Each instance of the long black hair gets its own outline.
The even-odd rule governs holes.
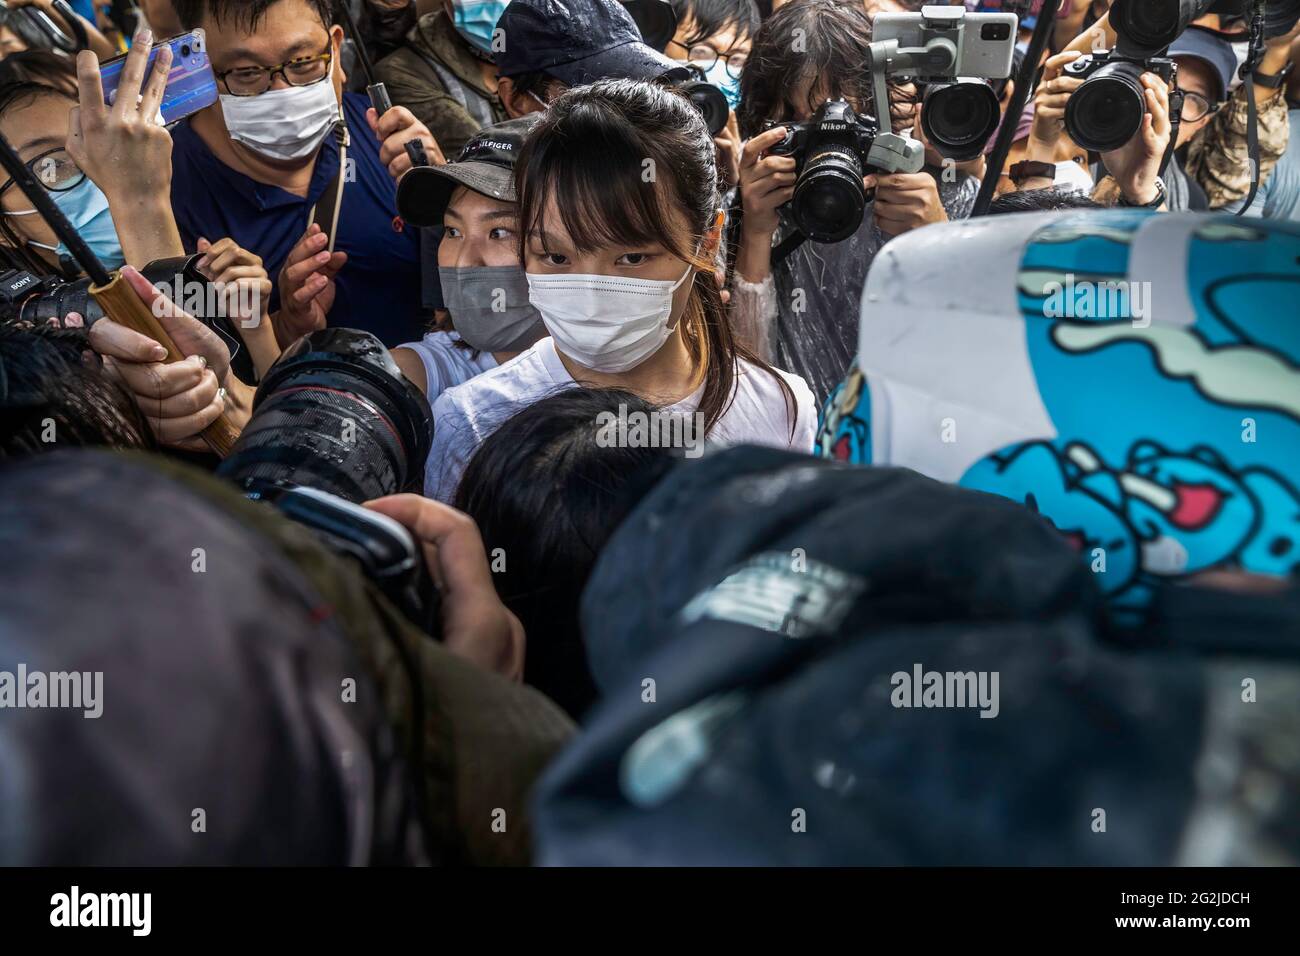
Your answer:
[[[793,0],[777,9],[763,24],[756,35],[741,78],[741,102],[736,114],[742,136],[751,137],[761,132],[764,121],[789,119],[799,106],[812,114],[825,98],[850,100],[860,112],[876,115],[868,48],[872,38],[871,20],[861,0]],[[892,83],[888,84],[891,113],[895,129],[910,122],[916,94],[913,85]],[[789,96],[804,86],[815,100],[795,105]]]
[[[453,504],[475,519],[489,556],[505,563],[494,568],[493,581],[503,602],[522,620],[526,634],[525,681],[547,694],[574,717],[580,715],[597,695],[578,626],[578,601],[598,555],[613,531],[654,483],[678,461],[679,451],[661,447],[634,447],[602,440],[601,413],[653,414],[657,408],[627,390],[594,387],[568,389],[523,408],[483,441],[468,463]]]
[[[685,39],[684,45],[688,48],[692,45],[708,39],[730,26],[733,30],[738,40],[754,36],[761,23],[760,11],[753,0],[669,0],[680,24],[687,16],[692,17],[692,31]]]
[[[520,259],[524,262],[527,236],[543,232],[543,215],[551,199],[576,250],[587,253],[611,245],[659,244],[696,269],[682,326],[684,340],[693,361],[706,372],[699,409],[708,432],[734,400],[738,358],[774,377],[785,395],[793,436],[797,408],[791,387],[768,364],[734,339],[711,262],[699,255],[700,244],[714,225],[719,209],[714,143],[700,113],[683,94],[656,84],[629,80],[607,80],[567,91],[550,106],[526,139],[515,168],[520,210]],[[673,223],[684,214],[690,234],[682,237]]]
[[[103,373],[95,359],[88,363],[82,359],[89,347],[84,329],[61,330],[45,326],[24,327],[14,323],[0,322],[0,460],[76,446],[152,449],[156,447],[152,432],[134,399]]]

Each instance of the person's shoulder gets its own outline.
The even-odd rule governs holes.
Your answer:
[[[366,112],[372,105],[366,93],[351,91],[344,91],[342,95],[342,103],[350,131],[358,121],[365,129],[369,130],[369,125],[366,119]]]
[[[193,180],[204,178],[203,168],[211,161],[215,161],[215,157],[211,150],[194,128],[189,117],[173,125],[169,130],[172,142],[173,184],[178,177]]]
[[[386,83],[390,83],[395,80],[409,80],[429,72],[427,66],[419,55],[408,46],[400,46],[374,63],[374,70],[377,78]]]
[[[446,390],[464,383],[473,377],[497,365],[490,353],[474,351],[459,344],[459,336],[447,331],[434,331],[425,334],[421,339],[402,346],[418,354],[426,371],[428,389],[427,394],[436,397]]]
[[[784,370],[773,368],[765,369],[741,358],[738,362],[737,382],[733,405],[736,410],[735,418],[724,431],[724,438],[734,430],[733,438],[801,450],[811,449],[818,416],[818,408],[814,395],[803,377]],[[789,395],[782,387],[783,383],[789,390]]]
[[[761,395],[775,395],[781,391],[780,380],[788,385],[795,398],[797,404],[800,408],[816,406],[811,389],[804,378],[798,374],[770,366],[765,369],[743,358],[737,360],[737,371],[738,387],[749,389]]]
[[[542,363],[535,353],[535,346],[506,362],[487,369],[468,381],[447,390],[444,394],[450,396],[454,402],[472,404],[483,395],[495,393],[514,394],[541,375],[543,371]]]
[[[189,151],[197,146],[207,149],[193,127],[191,118],[187,117],[171,126],[168,131],[172,140],[174,154],[177,150],[184,151]]]

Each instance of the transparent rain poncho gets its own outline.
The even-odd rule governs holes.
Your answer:
[[[868,269],[877,252],[890,239],[877,228],[869,202],[858,231],[842,242],[825,244],[805,240],[774,268],[769,281],[756,285],[737,279],[732,291],[732,316],[738,336],[779,368],[804,377],[820,405],[846,373],[857,352],[860,301]],[[959,173],[951,183],[937,176],[941,200],[951,220],[968,217],[979,187],[979,180]],[[774,246],[784,240],[794,228],[784,214],[774,238]]]

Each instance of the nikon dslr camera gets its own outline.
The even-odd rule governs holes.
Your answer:
[[[880,135],[877,119],[858,116],[845,100],[827,100],[809,120],[799,123],[766,122],[764,129],[785,126],[786,137],[767,152],[771,155],[791,156],[797,160],[797,179],[789,207],[794,224],[813,241],[828,243],[842,241],[854,233],[861,224],[866,202],[870,200],[862,180],[869,169],[890,172],[918,172],[924,162],[923,146],[917,141],[895,134]]]

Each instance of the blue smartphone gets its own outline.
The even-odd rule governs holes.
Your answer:
[[[203,29],[196,30],[162,41],[172,49],[172,63],[160,109],[164,124],[170,125],[216,102],[218,98],[216,79],[206,53]],[[126,54],[105,62],[101,67],[101,80],[106,104],[111,105],[115,99]],[[150,52],[145,77],[149,76],[160,47],[156,45]]]

